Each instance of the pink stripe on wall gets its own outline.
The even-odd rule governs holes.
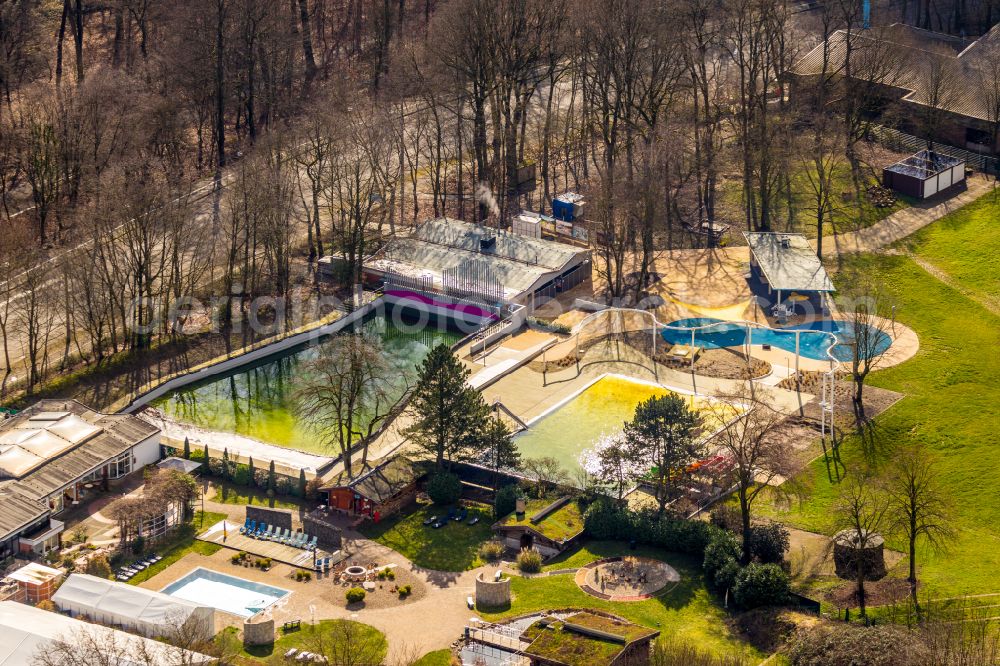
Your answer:
[[[463,314],[484,318],[492,321],[499,319],[496,315],[485,309],[473,305],[461,303],[453,303],[432,298],[426,294],[407,290],[392,289],[384,291],[385,295],[415,301],[419,303],[457,312]]]

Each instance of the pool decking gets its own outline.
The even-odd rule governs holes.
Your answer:
[[[256,539],[240,534],[238,525],[227,522],[227,527],[224,532],[220,524],[214,526],[207,531],[197,536],[198,540],[217,544],[235,551],[244,551],[260,558],[269,558],[274,561],[306,569],[315,570],[313,551],[305,550],[272,541]],[[331,557],[334,564],[346,559],[347,555],[342,551],[337,551],[333,553],[317,548],[315,552],[315,559]]]

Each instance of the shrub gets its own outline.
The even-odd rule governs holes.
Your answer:
[[[733,593],[736,604],[745,609],[750,609],[762,606],[779,605],[786,602],[790,591],[789,575],[776,564],[767,564],[751,563],[740,571],[733,586]]]
[[[240,553],[236,553],[231,556],[231,563],[239,565],[242,561],[242,556]]]
[[[241,486],[249,486],[251,479],[251,471],[249,465],[243,464],[236,464],[232,480],[234,484]]]
[[[262,569],[269,569],[273,563],[271,558],[264,558],[258,561]]]
[[[515,510],[517,498],[521,496],[521,492],[518,486],[514,485],[508,485],[499,489],[496,494],[494,504],[494,513],[495,517],[500,518],[509,514]]]
[[[366,593],[364,589],[357,587],[353,587],[346,591],[346,600],[348,604],[353,604],[358,603],[364,600],[366,596]]]
[[[321,478],[317,476],[307,482],[305,489],[305,500],[314,501],[319,497],[319,490],[323,483]]]
[[[521,550],[517,557],[517,564],[519,569],[525,573],[536,573],[541,570],[542,562],[541,554],[537,550],[525,548]]]
[[[112,568],[106,556],[102,555],[98,555],[89,559],[85,569],[85,573],[97,577],[107,579],[113,578]]]
[[[750,552],[756,559],[763,563],[778,563],[782,562],[789,546],[789,532],[785,526],[777,522],[764,525],[757,525],[750,528],[749,533],[743,538],[748,539]]]
[[[208,466],[209,471],[212,476],[222,477],[224,473],[225,467],[222,459],[216,458],[210,458]]]
[[[309,571],[301,570],[297,570],[294,575],[295,580],[301,582],[306,582],[311,580],[312,576]]]
[[[654,510],[635,512],[619,507],[612,501],[606,498],[601,498],[590,505],[584,515],[584,525],[588,536],[600,540],[632,540],[666,548],[673,551],[702,556],[706,547],[719,528],[707,522],[699,520],[689,520],[665,516],[660,518]]]
[[[276,479],[275,490],[276,494],[288,496],[292,494],[293,490],[293,482],[287,477],[281,476]]]
[[[75,560],[74,556],[70,554],[67,554],[62,557],[61,561],[61,565],[69,571],[73,571],[75,567]]]
[[[501,557],[504,551],[504,546],[499,540],[491,540],[482,544],[479,549],[479,554],[485,561],[496,561]]]
[[[36,604],[36,608],[47,611],[53,612],[57,612],[57,608],[54,602],[48,599],[40,601]]]
[[[440,505],[454,504],[460,499],[462,490],[461,483],[459,479],[456,475],[444,472],[437,472],[427,481],[426,492],[434,503]]]
[[[740,510],[736,507],[730,504],[720,504],[711,510],[710,519],[711,523],[717,527],[731,531],[737,534],[741,534],[742,530],[742,516]]]
[[[71,542],[75,544],[82,544],[86,542],[88,534],[87,529],[81,525],[76,527],[72,533]]]
[[[265,487],[267,484],[269,474],[267,469],[255,468],[253,472],[254,485],[258,487]]]
[[[145,539],[141,536],[137,536],[132,543],[132,550],[134,554],[138,555],[142,553],[145,545]]]
[[[737,537],[729,531],[720,530],[713,536],[712,540],[706,547],[704,552],[703,567],[707,581],[716,588],[723,589],[731,587],[735,581],[735,576],[739,569],[739,559],[741,555],[741,545]]]
[[[859,663],[868,666],[917,666],[933,662],[930,652],[917,633],[909,629],[889,625],[869,627],[842,625],[831,627],[821,625],[814,628],[802,631],[792,641],[788,656],[793,666],[852,666]]]
[[[398,591],[400,597],[404,597],[410,595],[412,591],[411,585],[407,584],[400,587]]]

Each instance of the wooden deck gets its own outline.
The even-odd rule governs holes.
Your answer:
[[[196,537],[199,540],[216,544],[238,551],[244,551],[258,557],[271,559],[275,561],[306,569],[315,570],[314,561],[332,556],[334,564],[347,558],[342,551],[331,553],[317,547],[315,552],[303,549],[271,541],[255,539],[239,533],[240,526],[225,520],[227,529],[223,530],[222,521]]]

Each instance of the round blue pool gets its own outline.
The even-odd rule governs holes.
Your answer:
[[[833,356],[840,361],[850,361],[853,357],[851,343],[854,336],[852,323],[834,320],[823,320],[779,329],[751,328],[750,344],[759,345],[767,344],[794,353],[796,349],[796,331],[804,331],[800,335],[799,352],[802,357],[819,360],[827,359],[827,349],[832,342],[837,342],[832,349]],[[661,331],[664,340],[673,344],[691,344],[691,329],[695,329],[694,340],[696,345],[709,349],[740,346],[746,344],[746,327],[742,324],[711,318],[688,318],[672,322]],[[878,332],[875,354],[881,354],[891,346],[891,338],[883,332]],[[710,328],[700,328],[713,324],[719,324]]]

